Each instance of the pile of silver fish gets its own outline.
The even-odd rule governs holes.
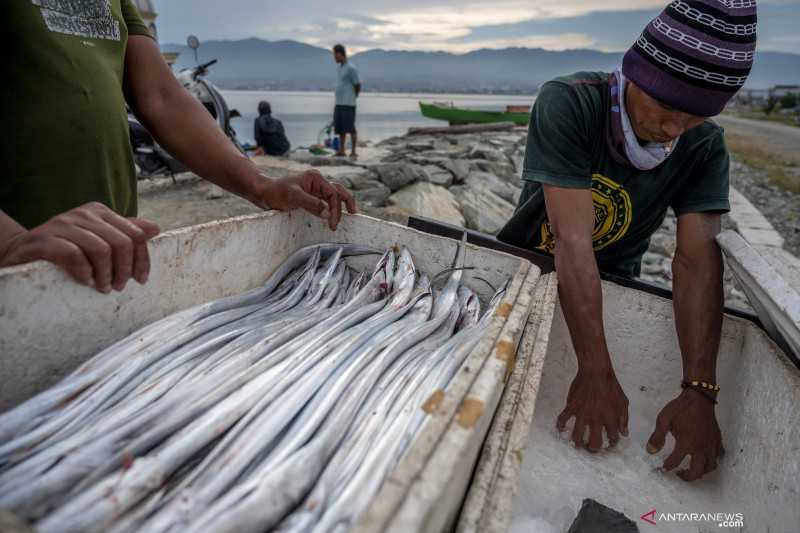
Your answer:
[[[344,257],[377,253],[356,245],[324,244],[299,249],[258,289],[184,310],[144,327],[93,357],[58,384],[0,416],[0,506],[31,522],[39,532],[153,532],[346,531],[363,513],[422,425],[426,413],[420,407],[433,391],[445,388],[482,335],[505,289],[498,290],[482,316],[478,296],[462,284],[465,248],[461,245],[452,269],[435,278],[436,290],[427,276],[417,272],[408,249],[392,249],[381,255],[372,273],[355,271]]]

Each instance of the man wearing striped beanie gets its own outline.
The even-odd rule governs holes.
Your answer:
[[[504,242],[554,255],[558,275],[560,300],[576,352],[578,370],[556,425],[563,430],[568,419],[576,418],[571,437],[576,445],[596,452],[603,447],[603,429],[610,445],[628,433],[628,400],[615,374],[604,331],[600,272],[626,278],[636,277],[651,237],[671,207],[677,217],[677,249],[672,263],[675,319],[683,365],[683,381],[675,384],[676,397],[660,413],[646,449],[655,454],[663,448],[668,431],[675,437],[675,448],[663,464],[666,470],[674,469],[690,454],[690,466],[677,474],[692,481],[715,469],[723,451],[721,434],[714,410],[719,389],[716,382],[716,359],[720,341],[723,308],[722,257],[714,239],[720,228],[720,215],[729,210],[729,157],[722,128],[711,121],[744,84],[753,63],[756,40],[756,0],[675,0],[650,22],[624,57],[621,68],[612,73],[582,72],[554,79],[541,87],[532,112],[523,171],[524,189],[515,213],[497,237]]]

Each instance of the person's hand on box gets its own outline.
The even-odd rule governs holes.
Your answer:
[[[155,223],[142,219],[122,217],[103,204],[91,202],[58,215],[37,227],[27,230],[23,228],[4,236],[0,242],[0,266],[9,266],[37,260],[44,260],[54,263],[62,268],[77,281],[104,293],[109,293],[112,289],[121,291],[131,277],[141,284],[147,281],[150,269],[150,260],[146,242],[160,232],[159,227]]]

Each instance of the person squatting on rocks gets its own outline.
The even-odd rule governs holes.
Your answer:
[[[60,2],[56,12],[43,2],[2,2],[0,17],[16,56],[4,69],[3,99],[15,105],[6,107],[5,118],[15,131],[0,146],[4,174],[0,184],[0,267],[42,259],[56,263],[78,281],[105,293],[123,289],[130,277],[144,284],[149,272],[147,241],[159,232],[157,224],[137,218],[137,179],[131,150],[125,103],[159,143],[197,174],[263,208],[285,210],[302,208],[327,220],[331,228],[338,226],[343,202],[351,212],[356,208],[350,194],[340,185],[329,183],[315,170],[284,178],[267,177],[233,146],[209,114],[175,79],[131,0],[112,0],[104,2]],[[47,139],[47,150],[40,150],[42,139]]]
[[[254,122],[254,136],[256,143],[262,154],[277,156],[285,155],[290,149],[291,145],[285,133],[284,127],[281,121],[272,116],[271,104],[265,101],[261,101],[258,105],[258,111],[259,115]]]
[[[361,83],[357,69],[348,61],[345,48],[340,44],[333,46],[333,56],[337,66],[337,77],[338,81],[335,93],[334,124],[334,131],[339,137],[339,146],[336,156],[346,156],[346,135],[350,134],[352,143],[351,158],[357,158],[357,131],[355,126],[356,114],[356,102],[361,90]]]
[[[711,121],[744,84],[752,65],[756,42],[756,1],[748,0],[733,3],[707,0],[675,0],[650,22],[624,57],[621,68],[611,73],[581,72],[555,79],[542,86],[532,111],[523,172],[525,185],[514,215],[497,235],[501,241],[553,254],[558,275],[560,300],[578,359],[578,370],[556,425],[561,430],[572,417],[576,418],[572,436],[575,445],[597,452],[603,445],[603,429],[611,445],[628,432],[628,400],[615,374],[604,330],[600,271],[631,278],[639,274],[641,259],[669,207],[677,216],[677,250],[673,261],[675,318],[683,365],[683,383],[675,383],[677,396],[660,413],[646,448],[652,454],[663,448],[668,431],[675,437],[675,447],[663,465],[667,471],[675,468],[690,454],[690,467],[677,473],[688,482],[714,470],[723,451],[721,432],[715,416],[717,354],[720,342],[723,307],[723,262],[715,237],[720,230],[720,216],[729,210],[729,156],[722,129]]]

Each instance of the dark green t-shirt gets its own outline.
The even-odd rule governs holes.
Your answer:
[[[124,216],[134,216],[137,209],[136,178],[130,144],[123,89],[124,58],[129,34],[150,35],[131,0],[12,0],[0,2],[0,27],[13,55],[4,62],[0,99],[3,103],[3,133],[0,152],[3,167],[0,182],[0,208],[25,227],[33,227],[55,215],[91,201],[100,201]]]
[[[595,210],[594,247],[598,265],[602,271],[629,277],[638,275],[642,256],[648,247],[651,235],[658,229],[670,206],[678,216],[687,213],[729,210],[729,157],[721,128],[709,120],[684,133],[677,142],[671,155],[655,169],[644,171],[619,163],[609,153],[606,137],[606,122],[610,112],[609,73],[582,72],[547,82],[542,86],[532,111],[523,170],[524,189],[514,215],[498,235],[498,239],[521,247],[552,253],[554,244],[546,213],[542,183],[565,188],[591,188]]]

